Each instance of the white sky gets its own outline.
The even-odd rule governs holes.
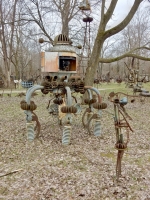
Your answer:
[[[115,13],[112,19],[109,23],[110,26],[112,26],[116,25],[124,19],[130,10],[135,0],[118,0],[117,7],[116,5]],[[149,5],[150,7],[150,3],[147,1],[149,0],[142,2],[140,6],[142,5],[143,6]],[[111,0],[109,0],[108,2],[109,4]]]

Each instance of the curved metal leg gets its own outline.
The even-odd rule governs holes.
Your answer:
[[[117,180],[118,182],[120,175],[121,177],[121,162],[123,157],[124,151],[125,150],[118,150],[117,160],[116,169],[116,174]]]
[[[39,123],[37,115],[33,112],[34,111],[29,110],[25,110],[26,117],[27,123],[27,137],[29,141],[33,141],[37,136],[38,138],[40,131],[40,121]],[[28,89],[28,90],[26,94],[26,101],[29,106],[30,104],[31,96],[34,91],[40,89],[44,88],[42,87],[44,86],[37,85],[35,86],[34,86]],[[34,128],[34,124],[33,121],[37,122],[36,123],[36,125]],[[35,134],[35,132],[33,131],[37,130],[37,134]]]

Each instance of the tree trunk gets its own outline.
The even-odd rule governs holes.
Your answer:
[[[133,5],[130,10],[128,14],[123,21],[114,27],[108,30],[106,30],[107,23],[108,23],[112,16],[116,6],[117,2],[117,0],[112,0],[105,14],[105,4],[106,0],[102,0],[101,9],[101,21],[100,23],[98,32],[95,41],[92,53],[88,65],[86,72],[85,79],[85,85],[87,85],[92,86],[94,81],[94,77],[96,73],[100,57],[100,56],[104,41],[108,38],[118,33],[126,27],[129,23],[133,17],[138,8],[140,4],[143,0],[135,0]]]
[[[88,64],[85,76],[85,85],[93,86],[94,81],[94,77],[96,73],[99,62],[100,53],[103,45],[104,40],[103,42],[103,40],[102,33],[100,36],[98,35],[95,41],[92,53]]]

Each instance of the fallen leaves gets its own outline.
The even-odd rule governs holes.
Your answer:
[[[148,200],[150,197],[150,147],[149,143],[150,131],[149,117],[150,109],[150,102],[142,104],[136,100],[133,104],[129,103],[126,107],[127,111],[133,119],[130,124],[134,130],[130,135],[130,140],[127,151],[125,151],[122,162],[122,175],[117,183],[115,175],[117,152],[114,147],[115,143],[115,133],[112,115],[105,112],[102,115],[102,129],[103,133],[101,137],[96,137],[93,135],[89,135],[82,125],[80,116],[74,116],[72,125],[71,144],[64,147],[62,144],[62,133],[63,127],[53,122],[54,119],[47,113],[46,106],[48,101],[48,97],[42,97],[38,95],[33,98],[37,106],[36,114],[37,114],[41,123],[41,131],[40,140],[36,140],[32,142],[27,141],[26,128],[25,130],[26,121],[24,112],[20,108],[20,97],[4,97],[0,99],[0,150],[1,154],[0,161],[0,174],[2,175],[0,178],[0,199],[46,200],[44,199],[53,200],[103,200],[127,199],[136,200]],[[112,112],[113,106],[108,101],[108,111]],[[23,169],[17,173],[16,169]]]

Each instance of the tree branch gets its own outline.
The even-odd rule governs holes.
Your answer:
[[[150,58],[145,57],[130,53],[126,53],[122,55],[114,58],[107,58],[109,59],[104,58],[100,58],[99,61],[101,63],[110,63],[118,61],[124,58],[129,57],[135,58],[146,61],[150,61]]]
[[[129,23],[133,17],[138,8],[140,4],[143,0],[135,0],[133,5],[130,11],[124,20],[119,24],[111,29],[107,30],[104,34],[104,39],[106,39],[111,36],[119,32],[125,28]]]
[[[109,21],[113,14],[115,8],[118,1],[119,0],[112,0],[106,13],[104,17],[105,24],[107,24],[108,20]]]

